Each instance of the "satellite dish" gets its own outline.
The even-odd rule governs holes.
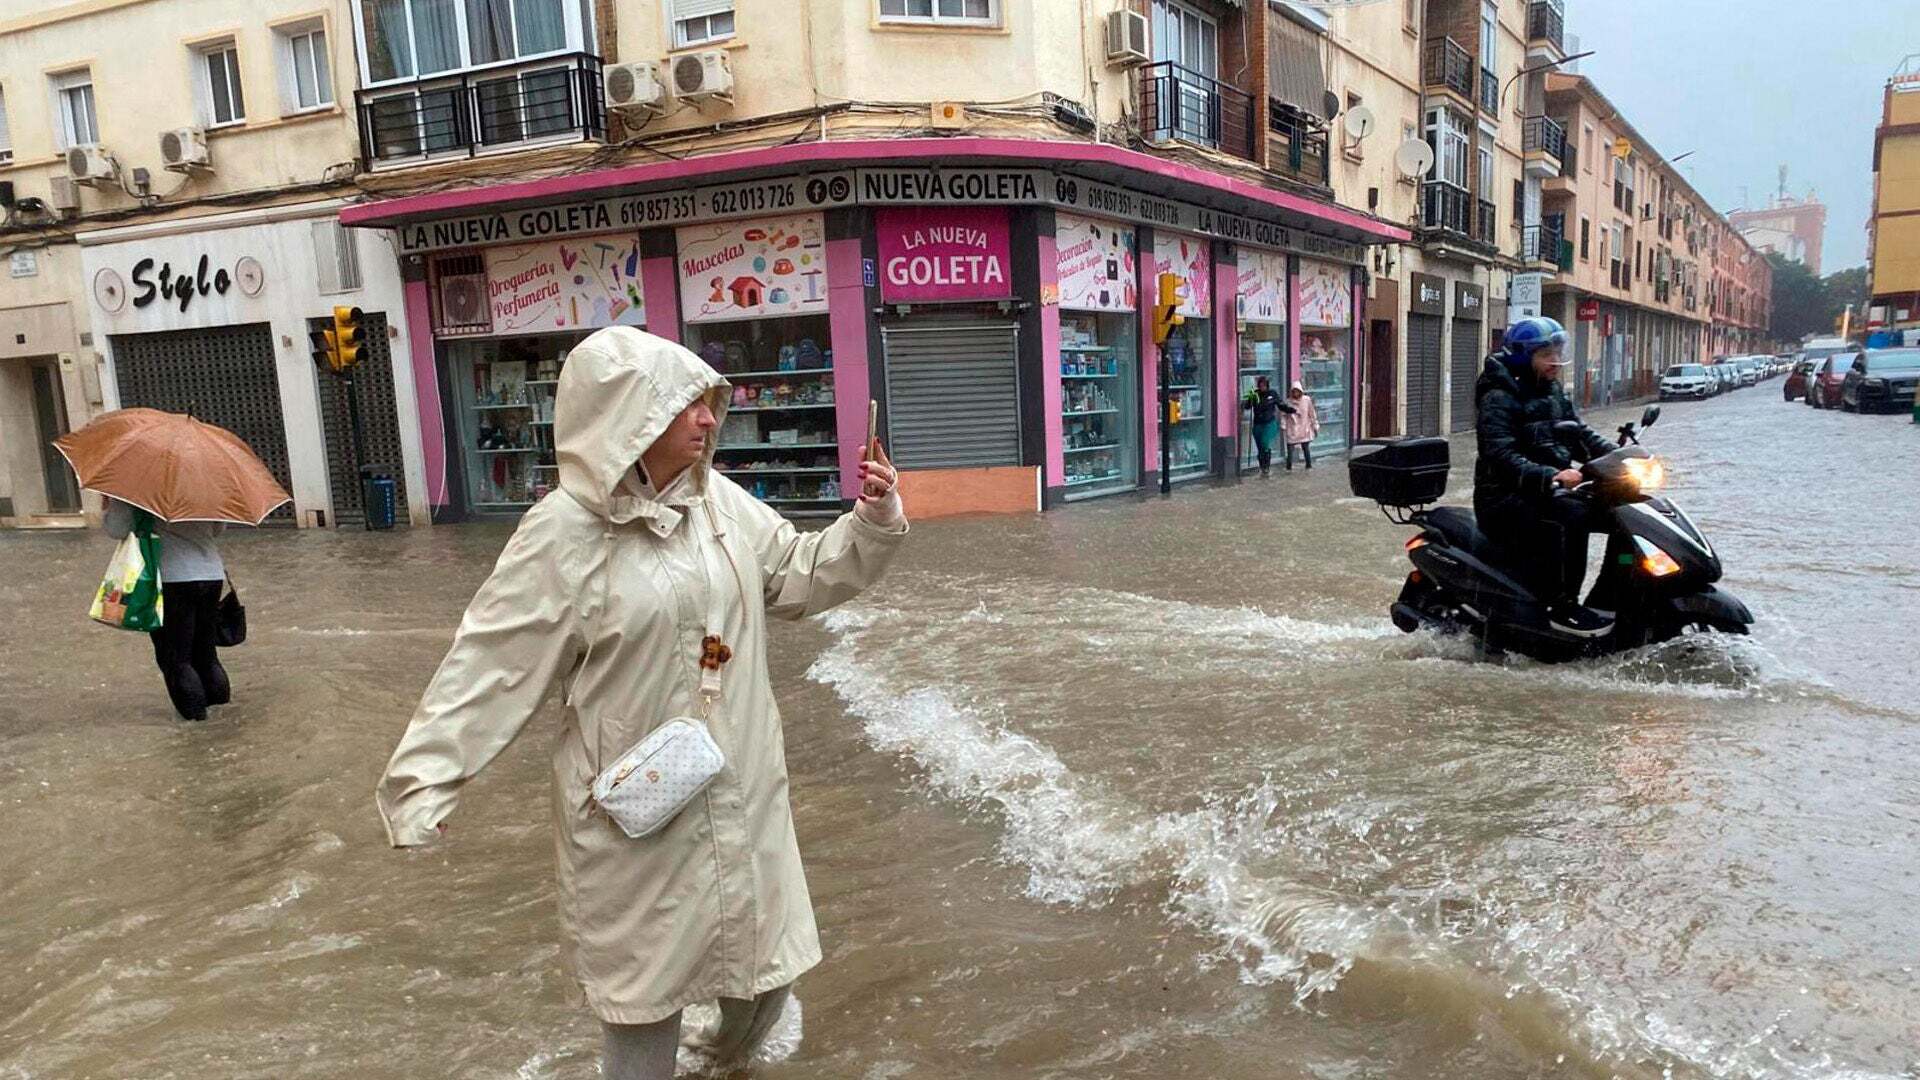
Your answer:
[[[1368,137],[1375,126],[1375,117],[1371,109],[1363,105],[1357,105],[1347,111],[1344,124],[1347,134],[1357,142]]]
[[[1433,169],[1435,158],[1432,148],[1423,140],[1416,138],[1410,138],[1401,144],[1395,154],[1395,163],[1402,175],[1414,179],[1423,178]]]

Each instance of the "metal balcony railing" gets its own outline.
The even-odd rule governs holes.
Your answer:
[[[1494,72],[1482,68],[1480,75],[1480,105],[1483,112],[1492,115],[1498,115],[1500,104],[1501,91],[1498,78]]]
[[[1497,206],[1492,200],[1480,199],[1477,203],[1474,238],[1483,244],[1493,247],[1498,247],[1497,230]]]
[[[1543,221],[1540,225],[1524,227],[1522,234],[1522,260],[1529,263],[1538,262],[1561,263],[1563,238],[1560,226]]]
[[[363,159],[371,166],[427,158],[471,156],[482,151],[525,143],[605,138],[606,130],[601,58],[590,54],[577,53],[356,91],[356,108]]]
[[[1422,184],[1421,213],[1421,224],[1424,229],[1456,234],[1464,238],[1472,235],[1473,198],[1466,188],[1444,181],[1428,180]]]
[[[1560,176],[1572,177],[1576,175],[1577,167],[1577,143],[1573,141],[1565,141],[1562,147],[1560,155]]]
[[[1534,0],[1528,6],[1528,42],[1549,42],[1557,49],[1564,49],[1564,16],[1560,3],[1543,0]]]
[[[1315,120],[1284,104],[1270,99],[1268,112],[1269,136],[1267,166],[1270,170],[1323,186],[1329,184],[1329,139],[1327,129]]]
[[[1563,173],[1565,157],[1568,150],[1565,129],[1560,123],[1547,116],[1534,116],[1526,119],[1523,129],[1523,152],[1541,151],[1563,162]]]
[[[1474,92],[1472,80],[1473,61],[1466,49],[1449,37],[1428,40],[1425,50],[1423,65],[1424,81],[1426,86],[1451,88],[1464,99],[1472,100]]]
[[[1253,99],[1250,94],[1174,63],[1164,61],[1140,68],[1141,115],[1147,120],[1149,140],[1175,139],[1216,149],[1253,161]]]

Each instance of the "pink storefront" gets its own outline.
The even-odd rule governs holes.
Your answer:
[[[1173,481],[1237,475],[1243,461],[1239,396],[1257,372],[1321,378],[1323,427],[1345,445],[1356,345],[1352,330],[1365,244],[1406,240],[1405,230],[1358,213],[1111,146],[957,138],[809,144],[363,204],[341,214],[345,224],[392,229],[402,262],[430,499],[440,520],[521,512],[555,485],[551,398],[568,350],[600,326],[633,325],[688,345],[730,379],[735,393],[716,461],[739,483],[792,516],[836,512],[847,504],[869,398],[881,404],[882,431],[921,513],[1040,509],[1071,499],[1138,490],[1159,482],[1161,376],[1178,408],[1166,428]],[[1187,282],[1187,320],[1161,358],[1144,315],[1159,272],[1177,273]]]

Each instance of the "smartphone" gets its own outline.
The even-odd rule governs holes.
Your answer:
[[[871,453],[871,449],[877,436],[877,427],[879,406],[877,400],[870,399],[867,414],[866,437],[862,445],[861,460],[866,460]]]

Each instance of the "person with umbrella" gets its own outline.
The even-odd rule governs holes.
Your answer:
[[[208,708],[231,701],[231,683],[218,655],[223,583],[228,577],[217,543],[227,523],[254,526],[290,498],[247,445],[232,433],[188,416],[149,409],[125,409],[103,415],[84,428],[54,442],[76,472],[83,487],[106,497],[104,528],[117,539],[148,530],[159,540],[162,625],[150,632],[155,658],[175,710],[186,721],[205,721]]]

